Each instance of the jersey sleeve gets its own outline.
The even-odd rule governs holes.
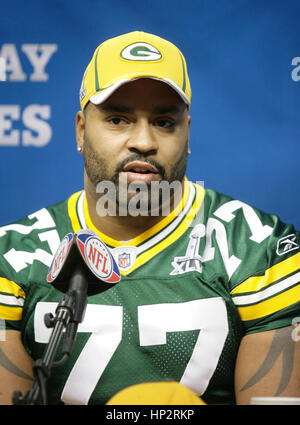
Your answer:
[[[20,323],[22,316],[23,308],[26,295],[21,285],[20,285],[15,282],[4,277],[0,277],[0,320],[6,324],[2,326],[6,329],[13,329],[20,330]]]
[[[209,233],[210,239],[208,252],[210,257],[215,257],[212,267],[212,274],[222,281],[227,293],[230,297],[242,322],[244,334],[270,330],[291,325],[297,317],[300,322],[300,233],[293,225],[282,222],[278,216],[266,213],[248,204],[216,192],[207,188],[206,195],[207,201],[205,207],[206,226],[214,230]],[[218,255],[222,260],[217,262]]]
[[[10,329],[21,330],[23,311],[26,301],[26,295],[29,289],[31,282],[38,282],[45,280],[45,274],[52,260],[53,254],[59,243],[59,236],[57,232],[55,223],[51,215],[47,209],[42,209],[17,222],[0,227],[0,318],[2,325],[6,329]]]
[[[244,326],[246,334],[261,331],[269,330],[291,325],[296,318],[300,319],[300,233],[291,225],[282,223],[277,216],[265,214],[253,209],[257,217],[264,228],[266,233],[256,240],[249,238],[245,239],[244,234],[241,240],[243,256],[241,270],[237,272],[230,293]]]
[[[35,305],[35,301],[31,294],[27,296],[33,284],[44,285],[48,291],[48,284],[46,280],[47,273],[60,242],[67,233],[74,231],[74,225],[78,216],[72,211],[76,209],[74,205],[82,191],[80,191],[63,201],[51,206],[43,208],[16,222],[0,227],[0,325],[5,328],[21,330],[24,325],[24,312]]]

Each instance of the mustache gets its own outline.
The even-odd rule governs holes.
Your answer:
[[[116,170],[115,176],[119,176],[118,175],[124,168],[128,163],[135,161],[141,161],[149,164],[155,167],[158,171],[158,172],[164,180],[166,175],[165,169],[162,165],[155,160],[146,157],[140,154],[133,154],[126,158],[117,165]]]

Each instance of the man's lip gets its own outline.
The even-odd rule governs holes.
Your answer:
[[[124,167],[123,171],[128,172],[144,173],[147,172],[155,174],[158,174],[158,171],[155,166],[152,165],[148,163],[139,161],[134,161],[129,163]]]

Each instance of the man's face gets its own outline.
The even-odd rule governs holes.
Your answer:
[[[97,184],[103,181],[110,181],[114,183],[118,192],[120,183],[144,185],[149,188],[152,182],[165,180],[170,183],[176,180],[182,182],[186,169],[190,118],[185,104],[173,89],[166,84],[152,79],[146,79],[137,80],[122,86],[101,105],[88,104],[85,114],[79,113],[77,117],[77,142],[83,140],[83,150],[86,176],[89,188],[94,187],[95,193]]]

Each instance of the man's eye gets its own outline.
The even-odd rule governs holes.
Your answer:
[[[109,122],[113,124],[114,125],[118,125],[124,122],[124,119],[123,119],[119,117],[113,117],[109,119]]]
[[[168,119],[160,119],[156,121],[156,125],[159,127],[166,128],[172,128],[170,127],[174,126],[174,122]]]

